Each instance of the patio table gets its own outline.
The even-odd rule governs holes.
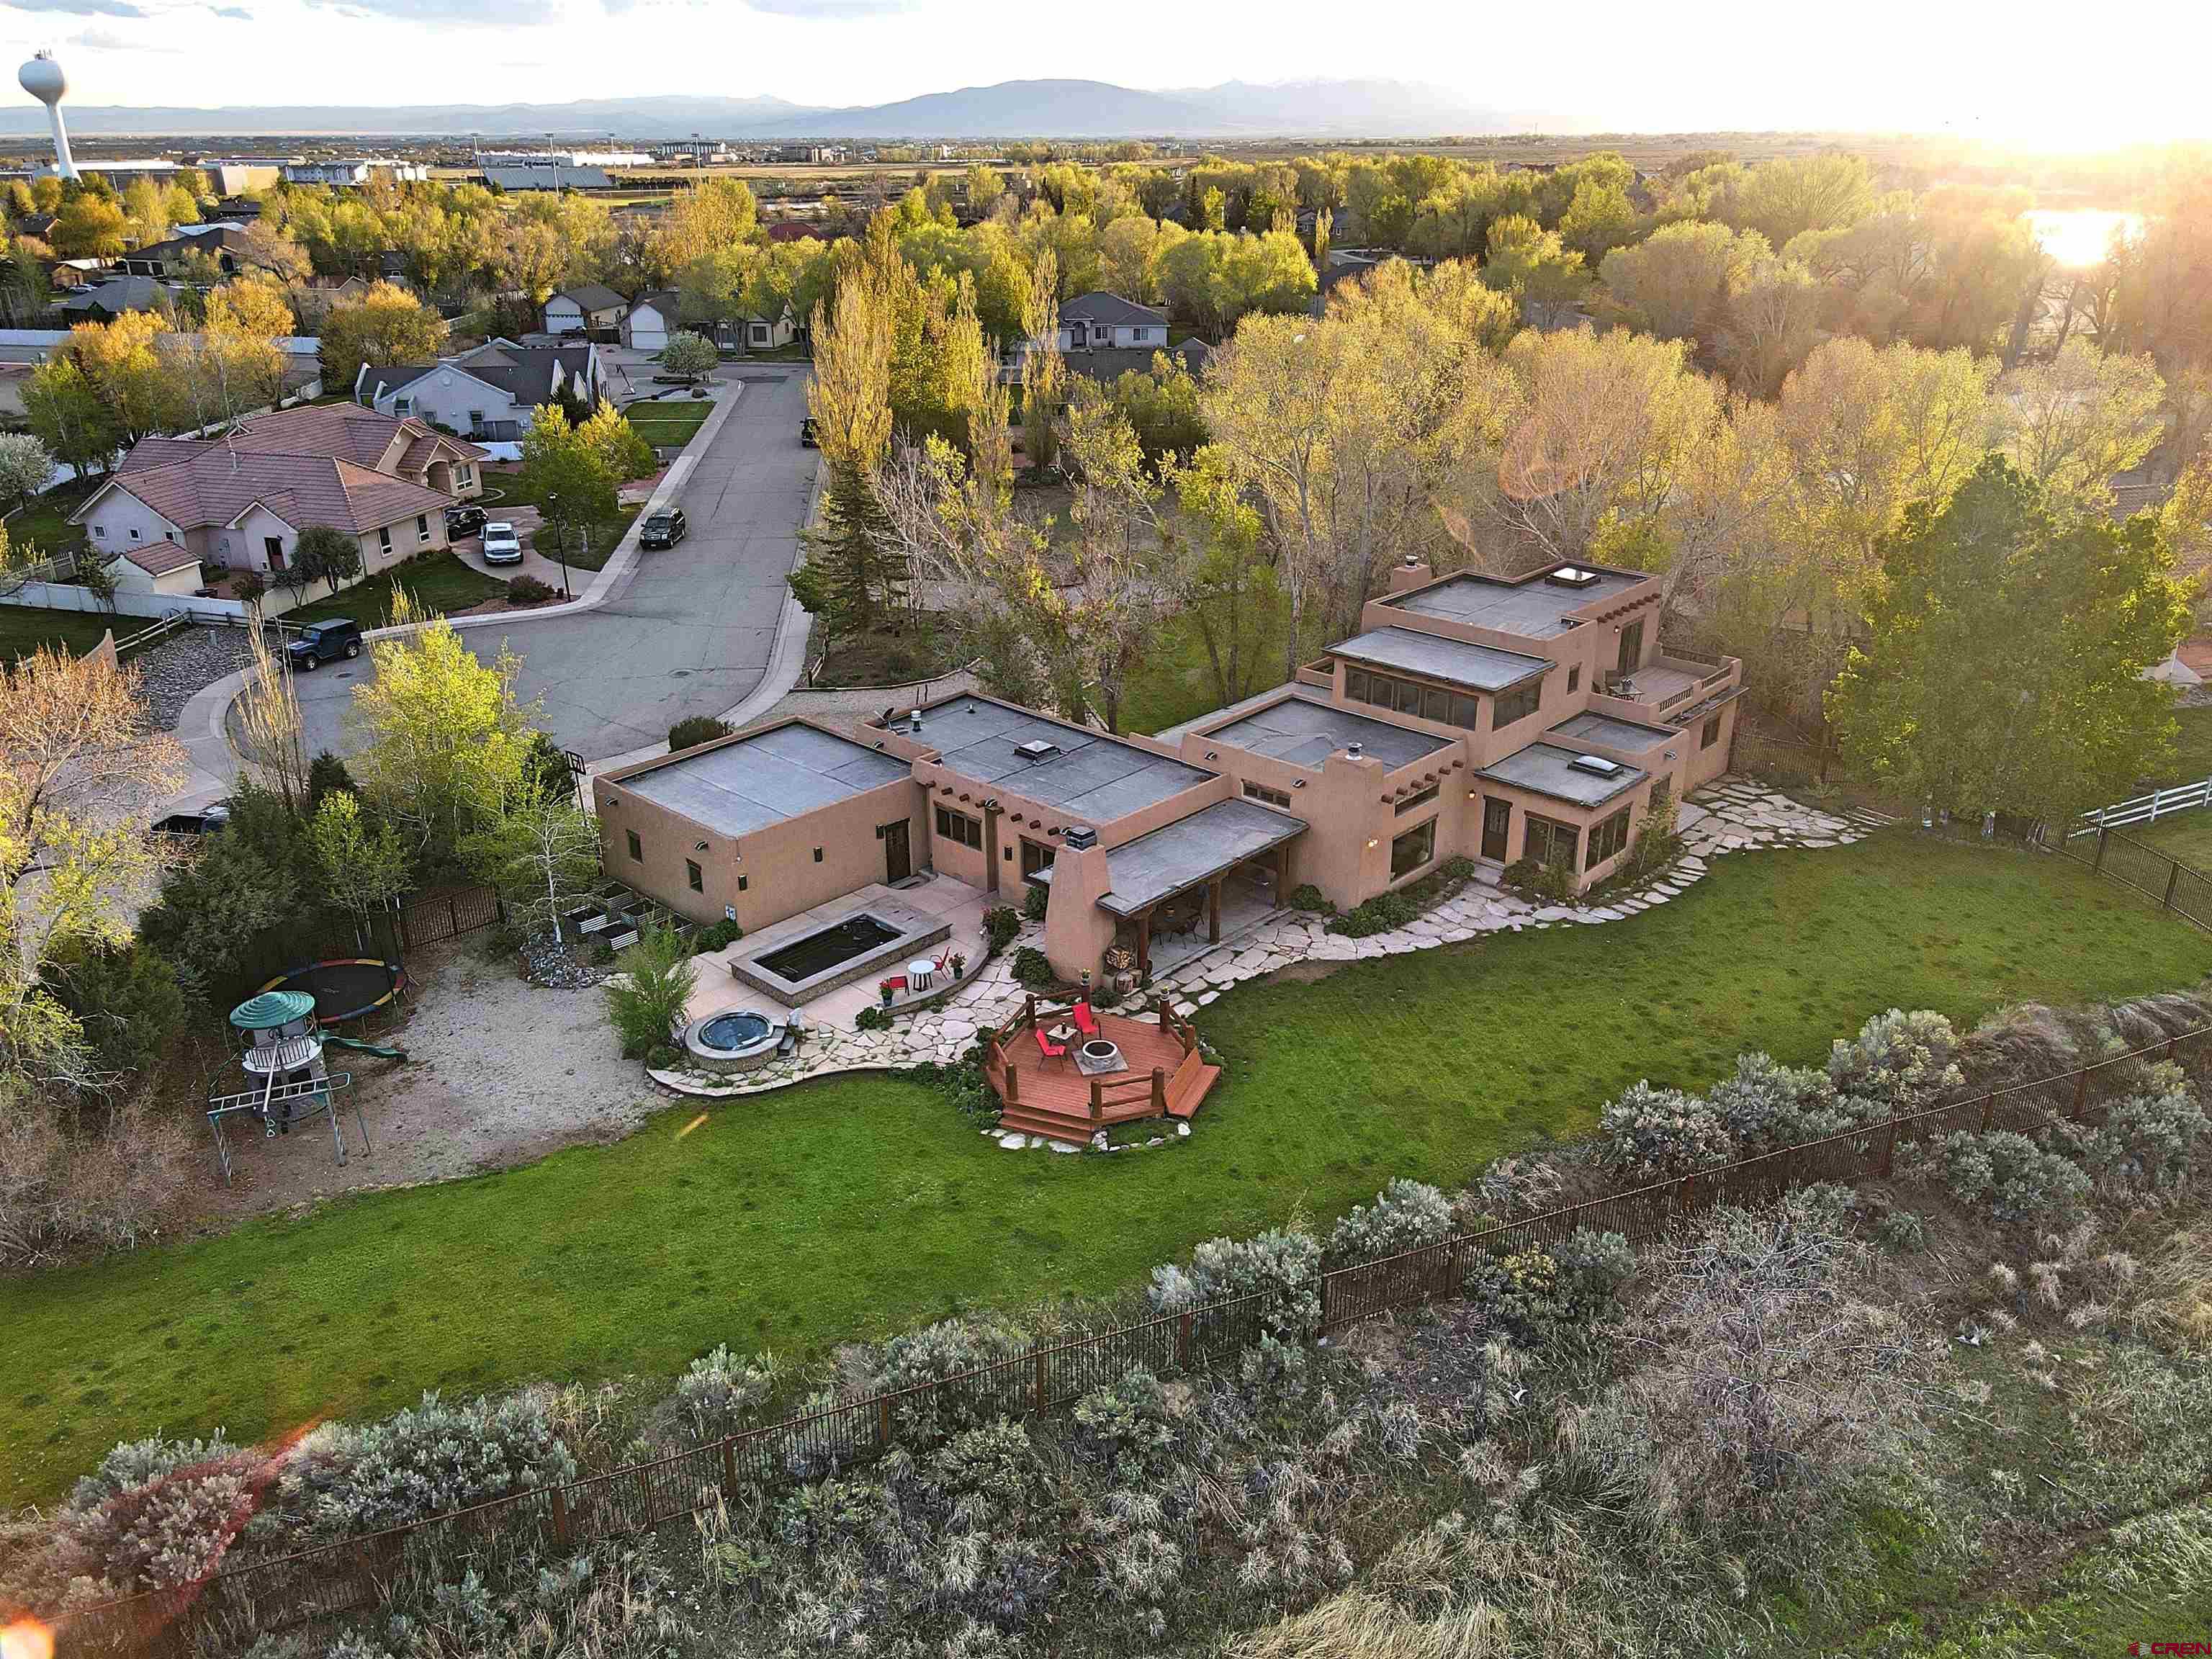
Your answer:
[[[1077,1029],[1071,1024],[1063,1022],[1049,1028],[1046,1034],[1052,1042],[1061,1046],[1066,1045],[1080,1035]]]
[[[906,968],[908,991],[923,991],[931,988],[936,967],[935,960],[928,958],[916,958],[908,962]]]

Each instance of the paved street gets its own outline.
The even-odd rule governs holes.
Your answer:
[[[797,434],[805,407],[802,367],[738,366],[723,372],[744,386],[736,407],[696,464],[678,501],[690,520],[690,537],[674,550],[642,552],[633,572],[603,606],[584,614],[465,629],[463,637],[487,661],[504,641],[523,657],[519,694],[542,701],[537,723],[561,744],[591,761],[664,740],[670,725],[691,714],[720,714],[743,699],[765,672],[816,471],[817,453],[801,447]],[[357,746],[344,726],[352,689],[369,671],[366,659],[330,665],[297,679],[310,754],[327,747],[343,754]]]

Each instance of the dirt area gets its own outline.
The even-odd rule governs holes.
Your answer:
[[[380,1028],[371,1040],[407,1050],[404,1063],[334,1049],[331,1063],[354,1077],[374,1152],[362,1154],[350,1103],[342,1095],[349,1163],[337,1165],[326,1122],[315,1120],[274,1139],[230,1128],[234,1185],[224,1188],[207,1147],[208,1182],[192,1224],[198,1231],[217,1231],[247,1217],[301,1207],[343,1193],[444,1180],[531,1162],[563,1146],[619,1140],[664,1104],[636,1065],[621,1059],[598,990],[553,991],[530,986],[479,937],[419,951],[408,963],[414,982],[407,1016],[388,1036]]]

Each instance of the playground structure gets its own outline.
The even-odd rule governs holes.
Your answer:
[[[342,1038],[326,1037],[317,1016],[317,997],[303,989],[271,989],[260,992],[233,1009],[228,1021],[239,1043],[239,1064],[259,1086],[209,1097],[206,1111],[226,1185],[232,1181],[232,1161],[224,1131],[225,1119],[245,1114],[259,1121],[265,1139],[289,1133],[294,1126],[327,1115],[338,1165],[348,1163],[337,1095],[352,1086],[350,1073],[329,1072],[325,1058],[325,1044],[334,1042],[380,1054],[397,1055],[398,1052]],[[357,1094],[351,1099],[363,1152],[373,1154]]]

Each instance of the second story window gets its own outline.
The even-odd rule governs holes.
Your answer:
[[[1492,731],[1501,730],[1535,713],[1540,702],[1541,679],[1538,678],[1499,693],[1494,701],[1492,725]]]

